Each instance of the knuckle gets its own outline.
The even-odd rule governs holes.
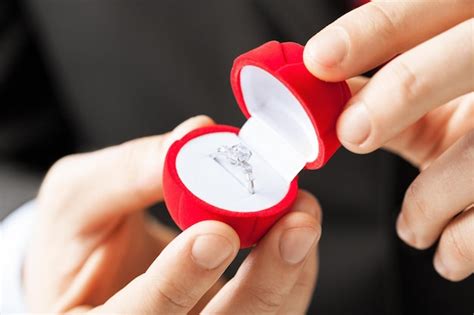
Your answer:
[[[77,197],[77,192],[76,191],[79,184],[78,178],[83,175],[78,171],[83,160],[83,154],[76,154],[63,157],[53,164],[46,175],[42,183],[38,192],[37,199],[40,209],[49,215],[51,219],[61,217],[64,209],[68,207],[73,199]]]
[[[398,23],[396,21],[393,14],[388,12],[384,4],[379,2],[369,2],[365,8],[364,19],[367,19],[367,17],[370,17],[369,23],[371,23],[372,28],[376,30],[379,36],[384,40],[390,41],[392,42],[398,38],[395,35],[399,29]]]
[[[39,197],[46,195],[50,192],[56,190],[56,188],[61,186],[65,179],[70,180],[71,175],[71,170],[74,170],[80,159],[79,153],[74,155],[69,155],[62,158],[55,162],[52,166],[48,171],[39,191]]]
[[[251,303],[258,313],[274,313],[279,310],[283,303],[284,295],[273,288],[269,287],[253,287],[248,290],[251,299]]]
[[[407,211],[405,213],[407,214],[406,218],[411,221],[413,219],[417,220],[430,221],[433,219],[433,215],[430,210],[428,203],[423,196],[423,185],[421,180],[417,177],[408,188],[406,192],[405,197],[404,205]]]
[[[312,277],[310,278],[304,278],[298,279],[293,288],[296,291],[311,291],[311,293],[314,289],[315,283],[315,279],[313,279],[312,274],[309,274],[307,275]]]
[[[70,169],[70,167],[76,164],[79,158],[79,154],[75,154],[73,155],[69,155],[61,158],[53,164],[53,165],[48,172],[48,176],[54,176],[59,174],[62,175]]]
[[[454,255],[457,260],[467,263],[471,264],[473,261],[473,255],[471,247],[468,244],[463,233],[461,225],[457,224],[453,224],[447,228],[443,234],[441,242],[445,242],[446,247],[451,249],[450,252]]]
[[[310,263],[310,267],[307,266],[302,270],[300,275],[295,285],[293,290],[306,291],[313,291],[316,283],[317,269],[317,265],[314,258],[314,261],[308,261],[307,264]]]
[[[161,169],[158,164],[160,164],[158,160],[159,155],[159,149],[161,149],[161,142],[158,143],[154,141],[146,141],[142,139],[136,139],[120,145],[116,149],[120,151],[120,154],[116,154],[117,160],[116,164],[118,168],[122,170],[122,174],[126,177],[125,179],[130,188],[134,191],[136,196],[143,199],[149,196],[157,187],[156,179],[160,177],[155,173],[162,170]]]
[[[133,142],[127,142],[116,147],[120,154],[115,155],[117,159],[116,163],[117,167],[123,171],[123,174],[127,174],[127,179],[129,183],[134,183],[139,175],[138,168],[133,166],[136,166],[140,155],[137,149],[133,144]]]
[[[182,286],[170,281],[163,281],[156,288],[154,294],[157,294],[152,298],[155,300],[157,299],[162,301],[162,302],[172,306],[175,310],[185,312],[193,307],[196,302],[198,301],[199,297],[194,295],[190,290],[185,288]]]
[[[427,91],[427,87],[423,80],[419,77],[409,64],[406,63],[403,59],[397,58],[388,65],[387,69],[389,73],[389,76],[393,78],[392,82],[395,82],[397,91],[396,91],[399,96],[404,103],[408,103],[415,99],[418,95],[422,94]]]

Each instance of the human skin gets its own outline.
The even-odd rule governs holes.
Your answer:
[[[115,147],[62,159],[51,169],[43,184],[38,198],[39,220],[25,263],[24,282],[30,308],[39,311],[74,312],[185,313],[189,311],[209,313],[233,311],[251,313],[304,313],[311,298],[317,273],[316,248],[320,233],[321,210],[313,196],[301,192],[293,211],[280,220],[251,253],[235,277],[226,283],[218,279],[237,252],[238,238],[230,227],[218,222],[202,222],[179,235],[147,217],[144,209],[162,199],[160,164],[170,143],[188,130],[212,123],[208,118],[198,117],[168,135],[140,139]],[[445,278],[456,281],[466,278],[474,272],[474,125],[473,10],[471,1],[375,1],[345,15],[316,35],[307,44],[304,57],[306,66],[317,77],[329,81],[349,80],[354,95],[337,123],[338,138],[348,150],[362,155],[383,147],[401,156],[420,168],[421,172],[408,189],[397,224],[397,230],[401,238],[410,245],[421,249],[429,247],[439,240],[434,260],[435,269]],[[371,80],[353,77],[380,65],[384,65]],[[200,235],[206,242],[198,241]]]
[[[396,226],[399,237],[408,244],[419,249],[426,249],[438,241],[433,263],[439,274],[452,281],[459,281],[471,275],[474,270],[474,45],[474,6],[471,0],[453,1],[433,1],[374,1],[358,8],[341,17],[310,39],[305,47],[304,56],[305,65],[316,76],[327,81],[350,80],[353,96],[338,120],[337,131],[341,143],[350,151],[360,154],[369,153],[379,148],[384,148],[399,155],[419,168],[421,172],[407,190]],[[382,66],[370,80],[357,76],[367,71]]]
[[[24,265],[24,284],[27,302],[31,311],[54,313],[115,313],[146,314],[229,313],[268,314],[303,314],[311,301],[317,274],[317,247],[321,231],[321,210],[316,198],[301,190],[292,210],[278,221],[261,241],[254,247],[233,278],[227,282],[220,277],[239,251],[239,238],[233,229],[224,223],[213,221],[199,222],[180,234],[148,216],[144,209],[162,200],[162,173],[164,157],[170,144],[190,131],[214,123],[208,117],[198,116],[185,121],[171,133],[139,139],[91,153],[68,156],[57,162],[48,173],[42,185],[37,199],[38,217]]]

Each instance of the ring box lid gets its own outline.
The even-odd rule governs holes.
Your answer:
[[[303,46],[293,42],[282,43],[271,41],[236,58],[231,71],[231,86],[239,107],[248,119],[240,131],[240,137],[252,147],[258,147],[258,151],[288,180],[292,180],[302,168],[317,169],[325,165],[340,145],[336,135],[336,121],[344,106],[351,96],[350,91],[346,82],[325,82],[313,76],[305,67],[303,61]]]

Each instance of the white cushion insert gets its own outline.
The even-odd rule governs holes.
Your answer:
[[[217,132],[200,136],[189,141],[183,146],[177,156],[176,163],[177,172],[184,185],[196,196],[202,200],[214,206],[231,211],[240,212],[256,212],[274,206],[284,198],[289,189],[290,182],[286,180],[277,172],[259,154],[252,150],[252,156],[249,161],[252,166],[255,179],[255,194],[250,194],[247,189],[210,156],[222,145],[231,146],[235,144],[242,143],[250,148],[238,135],[230,132]],[[237,173],[241,171],[237,166],[236,168]]]
[[[316,132],[310,118],[303,107],[298,100],[286,86],[271,74],[260,68],[255,66],[244,66],[240,73],[240,83],[243,96],[247,109],[252,117],[255,117],[272,129],[285,141],[293,147],[306,162],[310,162],[315,161],[319,153],[319,144]]]
[[[291,182],[302,169],[306,163],[304,156],[300,154],[297,150],[282,137],[268,124],[257,117],[251,116],[241,129],[239,133],[240,138],[242,139],[253,152],[257,152],[286,182]]]

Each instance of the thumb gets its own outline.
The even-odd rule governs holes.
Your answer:
[[[114,218],[116,216],[143,209],[157,202],[162,200],[162,173],[165,156],[171,144],[182,137],[191,130],[208,125],[213,124],[212,120],[205,116],[197,116],[184,121],[172,131],[163,135],[141,138],[94,152],[66,157],[55,164],[48,174],[39,194],[39,200],[43,205],[43,209],[56,209],[59,215],[67,215],[73,222],[85,224],[89,227]]]
[[[215,221],[204,221],[196,224],[183,232],[168,245],[144,274],[136,278],[120,291],[113,296],[103,305],[93,310],[92,313],[99,313],[114,314],[118,313],[135,314],[187,314],[215,283],[223,273],[237,254],[239,247],[239,237],[231,227],[223,223]]]

